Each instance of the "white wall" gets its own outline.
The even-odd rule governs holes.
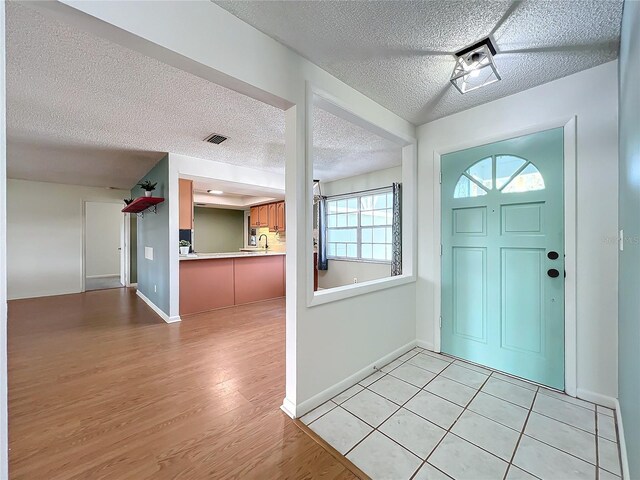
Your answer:
[[[395,167],[374,171],[359,175],[345,178],[321,184],[322,194],[327,196],[339,195],[364,190],[390,186],[395,182],[402,182],[402,166]]]
[[[389,277],[391,274],[391,265],[387,263],[364,262],[330,259],[328,271],[318,271],[318,286],[322,289],[326,289],[348,285],[354,283],[354,278],[359,283]]]
[[[8,298],[13,299],[73,293],[81,292],[82,286],[83,238],[83,201],[117,201],[129,197],[129,191],[77,186],[10,179],[7,183],[7,242]]]
[[[325,289],[348,285],[354,283],[354,278],[359,283],[391,276],[391,267],[389,263],[360,262],[341,260],[330,260],[328,270],[318,272],[318,284],[320,288]],[[353,192],[390,186],[395,182],[402,182],[402,166],[379,170],[322,184],[322,194],[328,196],[339,195]]]
[[[122,203],[87,202],[85,206],[85,277],[96,277],[120,274],[120,253],[123,222]]]
[[[430,345],[434,344],[434,286],[440,282],[437,271],[440,226],[435,221],[434,210],[440,202],[434,197],[439,175],[434,166],[434,154],[484,143],[540,125],[556,121],[565,122],[575,115],[577,126],[577,380],[578,395],[596,394],[615,398],[617,394],[617,248],[616,244],[618,207],[617,86],[617,62],[614,61],[496,101],[423,125],[418,128],[419,148],[418,180],[419,184],[419,258],[417,292],[417,334],[419,339]]]

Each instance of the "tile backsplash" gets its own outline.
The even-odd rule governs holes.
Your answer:
[[[267,235],[268,243],[270,251],[281,252],[286,252],[286,232],[282,232],[278,233],[269,231],[268,227],[262,227],[257,229],[256,240],[258,239],[260,235],[265,234]],[[262,246],[264,239],[260,242],[259,242],[258,246]]]

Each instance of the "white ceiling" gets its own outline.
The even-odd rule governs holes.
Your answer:
[[[280,110],[60,22],[22,4],[7,2],[7,82],[8,174],[10,178],[104,187],[131,188],[166,152],[170,152],[284,174],[284,113]],[[371,162],[375,165],[397,165],[398,158],[374,135],[328,113],[314,123],[319,133],[315,138],[321,148],[318,167],[326,179],[341,178],[369,171]],[[214,131],[230,138],[221,145],[209,145],[202,140]],[[265,192],[254,192],[259,197]]]
[[[215,1],[223,8],[306,57],[348,84],[407,120],[419,124],[464,110],[600,64],[617,58],[622,7],[622,0],[525,0],[521,2],[483,0],[381,1],[289,1]],[[498,51],[495,61],[504,80],[461,96],[449,82],[454,63],[453,53],[491,34],[495,37]]]

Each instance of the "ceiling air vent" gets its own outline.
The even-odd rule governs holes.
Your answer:
[[[213,134],[204,139],[206,142],[218,145],[227,140],[229,138],[228,137],[218,134]]]

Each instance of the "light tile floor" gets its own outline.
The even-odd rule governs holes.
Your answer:
[[[303,422],[373,479],[390,480],[413,479],[417,480],[464,479],[474,480],[583,479],[621,479],[617,429],[613,410],[452,358],[416,347],[371,375],[301,418]]]

